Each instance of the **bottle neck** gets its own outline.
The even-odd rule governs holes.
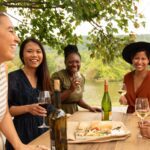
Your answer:
[[[54,105],[56,109],[61,109],[61,102],[60,91],[56,91],[58,90],[54,91]]]
[[[108,92],[108,84],[104,84],[104,92]]]

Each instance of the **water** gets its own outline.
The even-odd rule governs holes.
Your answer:
[[[84,94],[83,99],[89,104],[95,106],[100,106],[104,91],[104,84],[103,80],[102,82],[98,81],[100,82],[94,81],[86,81],[84,92]],[[119,86],[120,82],[109,82],[109,86],[108,88],[110,97],[112,102],[112,106],[120,106],[119,99],[120,95],[118,94]]]

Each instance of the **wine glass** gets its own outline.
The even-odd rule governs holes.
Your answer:
[[[77,86],[75,91],[77,92],[75,93],[79,93],[83,90],[82,89],[80,84],[82,77],[79,71],[75,72],[75,73],[73,77],[76,81]]]
[[[141,125],[143,125],[143,120],[144,122],[145,117],[147,117],[149,113],[149,103],[148,98],[136,98],[135,107],[135,111],[137,115],[141,120]],[[142,135],[138,136],[138,137],[142,137],[140,136]]]
[[[118,89],[118,93],[122,96],[124,96],[127,92],[126,84],[124,83],[122,83],[119,90]]]
[[[48,105],[51,104],[51,99],[50,92],[48,91],[40,91],[39,95],[38,100],[39,105],[46,109],[47,110],[48,109]],[[43,121],[42,125],[41,125],[37,128],[48,128],[50,127],[46,125],[45,121],[45,117],[43,117]]]

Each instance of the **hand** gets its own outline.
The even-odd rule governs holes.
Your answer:
[[[74,77],[71,81],[71,83],[70,90],[73,91],[80,85],[80,80],[78,80],[75,78]]]
[[[46,109],[40,106],[38,105],[40,104],[30,104],[32,105],[27,105],[28,109],[28,112],[35,116],[43,116],[43,117],[47,116],[47,113]]]
[[[139,123],[140,132],[143,137],[150,138],[150,121],[144,121],[143,124],[140,122]]]
[[[120,104],[123,105],[127,105],[128,104],[127,100],[125,96],[121,96],[119,100]]]
[[[90,106],[89,111],[94,112],[101,112],[101,109],[97,107],[91,107]]]

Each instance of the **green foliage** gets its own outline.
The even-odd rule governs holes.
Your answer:
[[[136,4],[137,0],[117,0],[113,1],[109,0],[51,0],[33,0],[29,2],[17,2],[12,0],[10,5],[14,4],[19,14],[23,18],[23,22],[16,28],[19,32],[19,36],[23,39],[30,35],[35,37],[39,39],[43,43],[52,47],[60,53],[61,53],[64,46],[69,43],[75,44],[79,44],[81,41],[81,36],[77,36],[74,32],[75,28],[82,23],[86,21],[90,23],[93,27],[92,31],[89,32],[88,36],[88,40],[91,42],[87,44],[91,57],[96,57],[102,59],[103,63],[109,63],[117,57],[120,56],[120,51],[124,45],[130,41],[130,36],[125,37],[121,37],[115,36],[121,31],[128,33],[128,26],[129,22],[132,22],[136,29],[141,25],[144,25],[144,22],[139,19],[143,18],[142,14],[138,14]],[[9,1],[4,3],[9,5]],[[13,6],[7,5],[9,7]]]
[[[122,80],[123,76],[132,69],[133,69],[132,66],[127,63],[120,57],[116,57],[111,63],[112,64],[104,63],[103,61],[103,57],[97,58],[99,57],[94,57],[92,60],[90,57],[90,53],[87,49],[87,48],[83,43],[82,45],[78,45],[79,52],[81,53],[82,58],[81,63],[82,61],[81,67],[81,71],[85,76],[87,80],[103,80],[107,78],[108,79],[114,81],[114,80],[117,81]],[[51,74],[56,71],[61,70],[59,69],[65,68],[63,55],[58,55],[56,51],[47,46],[45,46],[46,53],[49,70]],[[21,63],[18,57],[18,53],[16,57],[13,61],[9,62],[8,61],[8,65],[9,71],[10,71],[14,70],[20,67],[21,67]],[[145,41],[149,41],[150,37],[150,35],[146,35],[148,34],[144,35],[137,35],[136,37],[136,41],[138,41],[144,39]],[[86,37],[83,37],[84,41],[84,43],[88,42]]]
[[[111,64],[106,64],[102,62],[104,61],[100,58],[97,59],[97,58],[90,59],[89,52],[87,51],[83,51],[82,54],[82,66],[81,70],[84,74],[88,80],[103,80],[107,78],[108,79],[114,81],[122,80],[123,77],[126,72],[130,71],[130,65],[127,64],[123,59],[119,57],[114,60]]]

